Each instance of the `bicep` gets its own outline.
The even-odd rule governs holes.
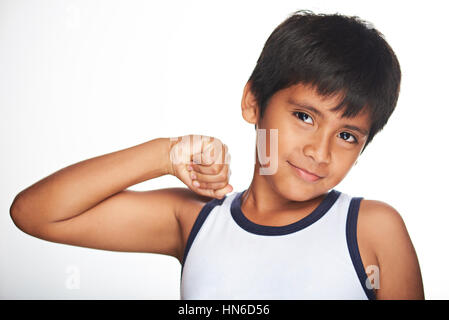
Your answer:
[[[175,188],[146,191],[138,191],[124,190],[104,200],[92,208],[77,216],[67,220],[47,224],[42,230],[39,237],[50,241],[78,246],[115,251],[157,253],[180,257],[181,239],[176,213],[180,199],[176,192]]]
[[[376,293],[376,299],[424,299],[423,287],[420,269],[418,259],[413,245],[403,220],[399,213],[389,205],[384,204],[377,207],[374,221],[372,223],[374,237],[373,242],[377,258],[379,262],[380,275],[379,276],[380,285]]]

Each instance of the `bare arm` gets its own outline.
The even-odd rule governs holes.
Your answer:
[[[181,262],[183,251],[182,233],[178,215],[190,203],[207,201],[215,197],[221,198],[233,188],[228,184],[229,174],[229,164],[221,162],[228,158],[227,147],[218,139],[196,135],[188,135],[181,138],[159,138],[125,149],[82,161],[62,169],[28,187],[16,196],[10,208],[11,217],[18,228],[33,236],[54,242],[99,249],[118,251],[159,253],[174,256]],[[174,175],[190,188],[170,188],[141,192],[126,190],[130,186],[166,174]],[[194,187],[192,179],[198,180],[200,187]],[[189,163],[193,167],[192,172],[187,171]],[[192,159],[200,160],[198,164],[193,164]],[[191,178],[192,173],[196,174],[195,178]]]
[[[365,202],[366,223],[371,227],[365,229],[369,234],[370,241],[375,252],[379,263],[380,275],[379,274],[380,286],[376,293],[376,298],[380,300],[409,300],[424,299],[424,291],[421,273],[417,256],[404,222],[399,213],[392,206],[380,201],[371,200]]]
[[[20,229],[29,234],[50,241],[94,248],[119,251],[136,251],[161,253],[178,257],[180,245],[179,228],[176,218],[176,208],[179,198],[176,188],[138,192],[125,189],[132,185],[167,174],[171,171],[168,166],[170,142],[169,138],[158,138],[135,146],[79,162],[62,169],[28,187],[16,196],[10,210],[13,221]]]

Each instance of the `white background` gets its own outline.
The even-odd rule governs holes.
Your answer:
[[[230,147],[233,191],[241,191],[249,186],[253,173],[255,128],[242,119],[240,105],[243,88],[270,33],[291,13],[299,9],[309,9],[315,12],[355,15],[373,23],[384,35],[398,56],[403,72],[402,90],[397,108],[386,127],[375,137],[354,168],[335,189],[354,195],[387,202],[401,213],[418,254],[427,299],[449,299],[448,256],[447,162],[447,124],[449,106],[447,101],[448,47],[446,38],[449,25],[443,1],[412,2],[392,1],[75,1],[12,1],[0,1],[0,82],[1,132],[0,299],[179,299],[181,265],[174,258],[156,254],[111,252],[52,243],[29,236],[16,228],[9,216],[9,208],[16,194],[38,180],[64,167],[88,158],[126,148],[159,137],[200,134],[218,137]],[[165,176],[130,187],[133,191],[185,186],[173,176]],[[69,281],[78,272],[80,287],[71,289]]]

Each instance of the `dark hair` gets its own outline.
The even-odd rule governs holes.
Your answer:
[[[301,10],[293,13],[273,31],[267,40],[255,67],[249,79],[251,91],[254,95],[260,109],[260,118],[262,118],[271,96],[278,91],[299,83],[310,85],[322,96],[342,95],[341,101],[332,111],[338,111],[344,108],[343,117],[351,118],[366,108],[370,113],[371,125],[367,141],[362,152],[377,133],[384,127],[395,108],[400,90],[401,70],[396,56],[382,34],[365,21],[355,16],[346,16],[339,14],[316,14],[307,10]]]

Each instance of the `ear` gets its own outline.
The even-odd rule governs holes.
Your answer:
[[[252,82],[248,81],[245,86],[244,89],[241,103],[242,113],[243,118],[249,123],[253,124],[257,124],[258,119],[259,115],[259,110],[258,105],[256,99],[251,90],[251,83]]]

